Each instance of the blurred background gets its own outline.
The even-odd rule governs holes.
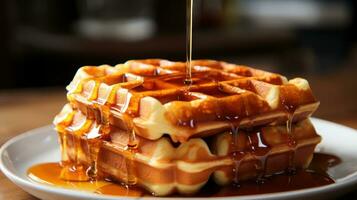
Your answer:
[[[117,64],[129,59],[150,58],[163,58],[177,60],[185,60],[186,0],[46,0],[1,0],[0,5],[0,64],[1,68],[0,89],[0,116],[4,116],[1,111],[8,108],[10,104],[17,104],[15,99],[21,98],[22,104],[39,94],[39,102],[47,101],[45,97],[53,93],[58,96],[52,97],[64,102],[65,94],[64,86],[68,84],[79,67],[84,65]],[[194,0],[194,26],[193,59],[206,58],[217,59],[251,66],[284,74],[288,77],[302,76],[307,78],[322,103],[317,116],[330,119],[345,120],[357,118],[356,94],[357,76],[357,2],[352,0]],[[56,111],[60,108],[54,107]]]
[[[1,50],[1,71],[0,88],[15,88],[63,86],[69,82],[78,67],[85,65],[116,64],[131,59],[155,57],[177,60],[185,60],[185,0],[71,0],[2,0],[0,4]],[[322,74],[335,73],[353,62],[356,52],[357,37],[356,24],[356,2],[351,0],[195,0],[194,11],[194,43],[193,57],[218,59],[255,66],[289,75]]]
[[[70,81],[79,67],[84,65],[117,64],[130,59],[149,58],[164,58],[174,60],[185,60],[186,0],[0,0],[0,145],[10,138],[26,130],[51,123],[54,116],[66,102],[65,87]],[[326,119],[357,128],[357,1],[352,0],[194,0],[194,26],[193,59],[206,58],[222,60],[251,66],[283,74],[290,78],[301,76],[308,79],[316,97],[322,102],[314,116]],[[13,185],[0,172],[0,196],[6,199],[34,199]]]

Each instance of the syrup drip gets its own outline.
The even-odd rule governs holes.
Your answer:
[[[113,87],[107,99],[102,102],[98,99],[98,95],[99,83],[96,82],[96,86],[93,89],[90,95],[92,99],[88,99],[94,102],[93,103],[90,108],[92,115],[92,119],[96,120],[96,124],[94,128],[90,129],[90,132],[86,133],[86,137],[90,140],[85,140],[87,148],[90,152],[89,151],[90,157],[90,164],[87,169],[86,173],[91,179],[95,179],[98,176],[97,163],[96,161],[102,141],[101,139],[105,139],[109,136],[110,130],[110,117],[111,115],[110,110],[110,106],[108,102],[108,99],[113,91]]]
[[[186,77],[184,81],[184,84],[190,86],[192,83],[192,39],[193,19],[193,0],[186,0],[187,17],[187,21],[186,26],[187,24],[186,35]]]
[[[255,144],[253,143],[253,139],[251,135],[252,134],[248,134],[247,136],[250,149],[251,153],[255,155],[256,147],[255,149]],[[257,171],[261,171],[261,170],[257,163],[254,164],[254,165]],[[257,180],[261,179],[260,178],[260,174],[258,178]]]
[[[289,138],[288,144],[291,148],[292,149],[289,154],[289,170],[287,170],[291,173],[295,173],[295,169],[292,167],[294,166],[295,154],[296,141],[294,139],[291,134],[292,130],[292,125],[294,114],[295,113],[290,114],[289,112],[287,119],[288,117],[287,123],[286,121],[287,129],[288,138]]]
[[[264,178],[266,170],[266,166],[267,162],[266,161],[268,157],[266,152],[270,150],[270,149],[264,142],[260,131],[258,131],[255,133],[257,137],[258,142],[257,140],[256,143],[258,151],[264,152],[261,154],[263,155],[258,155],[260,159],[261,163],[260,169],[260,175],[259,173],[257,181],[264,181]]]
[[[257,172],[258,172],[256,181],[259,182],[264,182],[264,178],[266,170],[266,161],[268,157],[268,151],[270,151],[270,147],[264,143],[263,139],[261,135],[261,131],[260,128],[255,129],[257,130],[249,131],[250,133],[247,134],[248,144],[250,149],[250,153],[252,153],[260,162],[254,164]]]
[[[238,126],[234,126],[233,122],[232,124],[231,122],[231,131],[232,137],[233,153],[232,153],[234,165],[233,170],[233,182],[234,184],[238,184],[238,182],[239,176],[238,178],[239,173],[239,169],[241,161],[241,157],[244,156],[244,152],[238,150],[238,138],[239,130]]]
[[[64,134],[63,131],[59,131],[58,135],[59,135],[60,148],[61,154],[61,161],[64,162],[69,161],[68,153],[68,149],[66,141],[67,141],[67,134]]]
[[[63,121],[56,127],[59,133],[59,135],[61,146],[62,162],[61,160],[62,170],[60,176],[62,179],[74,181],[88,181],[89,179],[86,173],[87,168],[82,164],[79,160],[83,153],[81,146],[81,142],[80,138],[83,134],[82,128],[88,128],[91,124],[91,120],[87,120],[81,124],[81,129],[73,131],[75,136],[69,137],[65,124],[72,121],[74,116],[72,112],[71,114],[67,115]],[[74,148],[68,148],[68,145],[70,145]]]
[[[294,172],[295,174],[295,169],[292,167],[294,166],[295,154],[296,141],[294,139],[291,134],[292,130],[292,126],[294,118],[295,110],[296,112],[297,107],[288,103],[287,103],[286,99],[282,99],[282,105],[284,109],[287,116],[286,127],[287,132],[289,141],[288,142],[288,143],[292,150],[291,151],[289,154],[289,168],[288,172],[293,174]]]
[[[292,131],[292,125],[293,121],[294,113],[289,113],[288,111],[287,115],[286,128],[288,134],[290,134]]]
[[[125,150],[130,154],[126,160],[126,164],[127,178],[126,183],[128,186],[132,186],[136,184],[137,182],[137,177],[136,179],[134,168],[135,170],[135,165],[134,161],[135,155],[137,151],[138,143],[137,145],[136,135],[134,130],[128,131],[129,137],[128,143]]]
[[[319,153],[315,153],[309,168],[305,170],[299,170],[294,174],[284,173],[268,177],[262,182],[258,183],[254,180],[250,181],[243,181],[239,183],[239,185],[234,184],[222,187],[223,186],[218,186],[212,181],[210,181],[196,194],[192,197],[200,197],[235,196],[261,194],[289,191],[326,185],[334,183],[334,180],[327,174],[327,170],[337,165],[342,161],[337,157],[332,155]],[[136,197],[143,196],[152,196],[142,189],[120,184],[116,184],[108,180],[90,180],[86,182],[70,181],[66,181],[60,178],[60,175],[63,167],[58,163],[44,163],[33,166],[28,170],[27,174],[30,180],[36,182],[53,186],[90,192],[107,195],[126,196]]]
[[[61,164],[62,168],[60,178],[66,181],[85,181],[97,179],[97,164],[96,162],[98,154],[102,141],[110,132],[109,118],[110,118],[110,106],[98,106],[101,104],[106,104],[107,100],[103,102],[97,101],[100,82],[95,79],[93,87],[87,94],[87,100],[94,102],[87,108],[87,118],[78,130],[71,130],[76,134],[72,135],[67,133],[66,127],[62,124],[57,125],[61,146],[61,153],[62,157]],[[71,88],[68,94],[68,98],[70,102],[74,101],[70,94],[82,93],[85,80],[77,82],[75,86]],[[89,155],[90,159],[85,162],[89,164],[83,164],[82,158],[88,157],[84,155]],[[82,140],[81,137],[87,137],[87,140]],[[63,121],[70,121],[71,123],[72,119],[67,119]],[[68,117],[73,117],[73,115]],[[68,147],[69,144],[71,148]],[[71,152],[68,150],[71,149]]]
[[[95,133],[92,134],[92,130],[90,133],[88,133],[87,137],[90,138],[91,134],[93,135],[93,139],[87,140],[85,140],[87,148],[90,152],[90,164],[86,172],[89,177],[94,180],[97,178],[98,178],[97,162],[100,147],[102,144],[102,140],[98,138],[101,137],[103,137],[104,134],[108,134],[107,133],[103,133],[103,130],[105,130],[105,126],[103,125],[97,125],[97,127],[93,129]]]
[[[120,89],[117,85],[111,86],[105,99],[98,98],[99,87],[100,85],[99,81],[95,80],[92,88],[89,92],[83,91],[83,86],[85,79],[75,84],[70,90],[68,94],[69,100],[71,102],[76,101],[71,96],[71,94],[86,92],[87,100],[94,103],[88,106],[87,112],[88,122],[95,120],[97,125],[88,132],[89,129],[81,128],[81,130],[76,133],[77,137],[73,139],[73,144],[74,148],[68,148],[68,144],[64,144],[68,139],[68,135],[66,132],[60,131],[61,145],[62,160],[61,164],[62,170],[60,178],[66,181],[82,181],[95,180],[99,178],[96,161],[97,159],[102,140],[109,139],[111,110],[112,106],[116,104],[116,94],[118,89]],[[127,177],[122,180],[125,186],[128,187],[136,184],[137,182],[135,172],[134,160],[137,149],[137,142],[135,133],[132,124],[127,124],[127,130],[129,137],[128,143],[124,150],[127,156],[126,160],[126,164]],[[89,152],[87,152],[90,156],[89,166],[85,166],[80,162],[80,158],[84,153],[82,149],[80,136],[84,135],[86,133],[87,140],[83,140],[87,143],[85,144],[86,148]],[[131,122],[131,118],[130,113],[126,113],[129,99],[118,111],[122,113],[124,118],[128,118],[124,121]],[[68,153],[68,149],[74,149],[75,152]],[[75,155],[73,158],[69,158],[68,154]],[[127,81],[125,76],[123,76],[123,82]],[[65,125],[64,127],[61,129],[65,129]]]
[[[61,161],[62,169],[60,177],[64,180],[71,181],[87,181],[92,178],[87,173],[90,167],[85,165],[81,162],[81,158],[83,158],[86,153],[83,151],[81,138],[84,134],[91,126],[93,120],[87,120],[81,125],[82,127],[78,130],[76,130],[74,135],[69,135],[66,130],[61,134],[60,132],[60,138],[61,136],[66,140],[63,140],[64,144],[63,151],[68,153],[64,160]],[[69,148],[68,145],[72,145],[72,148]],[[67,150],[71,149],[71,151]]]

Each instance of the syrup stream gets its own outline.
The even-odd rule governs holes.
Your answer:
[[[192,39],[193,19],[193,0],[186,0],[187,6],[186,4],[187,14],[187,21],[186,26],[187,24],[186,31],[186,78],[184,82],[185,85],[191,85],[192,83]]]

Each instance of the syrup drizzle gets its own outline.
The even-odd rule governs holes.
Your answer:
[[[186,30],[186,77],[184,81],[184,84],[190,86],[192,83],[192,42],[193,22],[193,0],[186,0],[187,23],[185,24],[187,25]]]
[[[89,179],[86,173],[87,168],[80,162],[80,158],[84,153],[82,150],[80,137],[85,133],[81,130],[88,128],[91,124],[91,120],[87,120],[81,123],[82,128],[78,130],[73,130],[74,134],[69,137],[68,131],[65,124],[73,120],[74,114],[72,113],[66,116],[62,123],[61,123],[56,127],[59,133],[60,143],[62,144],[61,147],[62,160],[60,164],[61,164],[62,168],[60,175],[62,179],[74,181],[88,181]],[[69,143],[74,148],[68,148]]]
[[[257,177],[258,182],[264,181],[264,177],[266,172],[266,167],[267,163],[266,161],[268,157],[266,151],[269,151],[270,149],[270,147],[264,143],[263,139],[261,135],[261,131],[259,130],[255,133],[256,135],[257,140],[255,144],[257,147],[258,151],[264,152],[261,154],[263,155],[258,155],[259,159],[260,158],[261,165],[260,166],[260,172],[258,175],[258,179]]]
[[[251,133],[248,133],[247,136],[249,146],[250,150],[250,151],[254,156],[256,153],[256,148],[255,144],[253,140],[254,140]],[[261,171],[260,166],[259,168],[258,163],[256,163],[254,164],[255,168],[258,172]],[[257,179],[258,181],[260,178],[260,174]]]
[[[281,101],[282,106],[286,114],[287,118],[286,125],[287,135],[289,140],[288,143],[291,148],[291,150],[289,154],[289,167],[288,172],[293,174],[295,173],[295,169],[293,168],[294,164],[295,156],[295,152],[296,144],[297,144],[293,137],[291,133],[292,131],[292,126],[294,118],[295,112],[297,108],[296,106],[288,103],[286,99],[282,98]]]
[[[101,178],[98,173],[96,161],[99,153],[99,148],[101,145],[103,139],[107,139],[111,130],[110,122],[112,105],[116,104],[116,93],[119,88],[118,86],[112,86],[108,89],[106,98],[102,99],[98,98],[99,87],[100,83],[96,80],[92,82],[93,86],[90,91],[83,91],[84,79],[75,84],[69,91],[68,96],[69,101],[73,103],[75,99],[71,98],[71,94],[84,93],[88,101],[93,102],[88,106],[87,113],[87,118],[84,123],[79,130],[77,130],[71,144],[75,148],[69,148],[67,143],[68,139],[71,135],[67,133],[66,126],[56,125],[60,136],[62,158],[60,178],[64,181],[80,181],[97,180]],[[129,139],[127,145],[124,149],[126,156],[125,163],[127,175],[123,180],[123,184],[127,187],[135,185],[137,182],[135,171],[134,160],[137,148],[137,144],[136,135],[134,130],[132,124],[127,124],[127,134],[129,135]],[[127,103],[119,110],[127,120],[124,121],[130,122],[131,116],[126,113],[127,109]],[[80,157],[87,153],[90,155],[89,166],[85,165],[80,161]],[[84,134],[87,139],[83,140],[80,139]],[[83,146],[87,146],[85,149],[89,152],[83,152]],[[68,151],[69,149],[75,149],[70,154]],[[91,129],[88,129],[93,125],[92,124],[96,126]],[[64,121],[72,121],[71,119],[67,119]],[[73,155],[71,157],[67,155]]]
[[[238,143],[239,129],[238,127],[240,126],[235,126],[232,122],[231,125],[232,143],[232,148],[233,154],[232,152],[234,166],[233,167],[233,182],[234,184],[238,184],[239,176],[238,178],[239,173],[239,169],[241,161],[241,157],[244,156],[244,152],[240,151],[238,148]]]
[[[128,143],[125,150],[129,153],[128,159],[127,157],[126,160],[126,164],[127,178],[126,183],[128,186],[132,186],[136,184],[137,182],[137,177],[136,179],[134,168],[135,170],[135,165],[134,161],[135,155],[137,151],[138,146],[136,138],[136,135],[134,130],[128,131],[129,137]]]

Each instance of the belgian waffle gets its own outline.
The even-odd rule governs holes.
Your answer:
[[[313,96],[308,83],[305,79],[297,78],[289,81],[283,76],[246,67],[215,61],[193,61],[193,83],[188,90],[183,84],[185,65],[184,63],[161,60],[144,60],[142,61],[129,61],[124,64],[113,67],[108,66],[92,67],[84,67],[79,70],[68,88],[68,99],[87,115],[97,115],[97,119],[102,119],[121,129],[134,129],[136,134],[148,139],[155,140],[166,134],[170,136],[173,141],[183,142],[192,137],[199,137],[206,136],[228,128],[234,123],[236,125],[249,127],[274,123],[278,124],[286,121],[288,116],[293,115],[295,121],[306,118],[314,112],[319,104]]]
[[[310,163],[314,149],[321,139],[316,133],[308,118],[316,109],[319,104],[313,96],[307,81],[300,78],[293,79],[289,81],[283,76],[243,66],[239,66],[222,62],[207,60],[193,61],[193,84],[188,87],[183,84],[185,67],[185,63],[154,59],[148,60],[131,61],[112,67],[105,65],[97,67],[83,67],[79,69],[72,82],[67,88],[69,102],[56,117],[54,122],[59,133],[62,150],[62,160],[67,163],[81,164],[95,170],[95,175],[113,179],[129,184],[137,184],[158,196],[164,196],[176,192],[187,194],[196,192],[212,177],[216,183],[223,185],[248,179],[261,177],[281,172],[290,168],[306,168]]]

